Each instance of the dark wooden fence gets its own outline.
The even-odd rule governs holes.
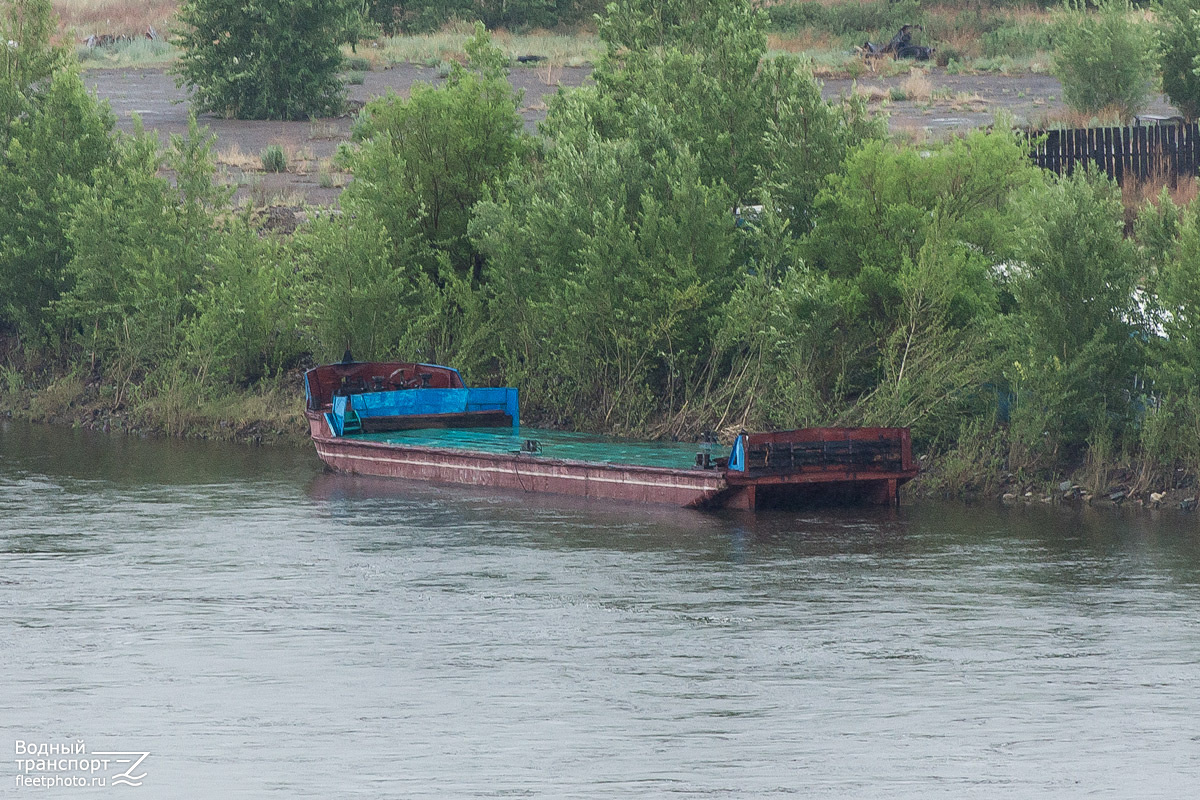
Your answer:
[[[1142,180],[1152,177],[1174,184],[1180,176],[1196,176],[1200,158],[1200,123],[1142,126],[1033,131],[1028,135],[1037,142],[1031,149],[1031,157],[1037,166],[1066,175],[1090,161],[1120,183],[1130,178]]]

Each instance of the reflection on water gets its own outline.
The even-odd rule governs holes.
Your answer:
[[[928,505],[901,509],[716,515],[328,475],[309,451],[142,440],[8,424],[0,433],[0,742],[85,740],[93,750],[149,750],[144,791],[155,797],[573,797],[714,796],[891,797],[1184,797],[1200,781],[1200,534],[1195,517]],[[16,766],[6,759],[0,793],[15,793]]]

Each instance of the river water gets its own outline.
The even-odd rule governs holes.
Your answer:
[[[0,423],[0,713],[0,796],[414,798],[507,797],[1184,798],[1200,787],[1200,528],[1197,517],[921,504],[901,509],[708,515],[331,476],[310,451],[150,440]],[[48,743],[99,753],[145,752],[139,788],[34,787],[20,779],[72,774],[16,753]]]

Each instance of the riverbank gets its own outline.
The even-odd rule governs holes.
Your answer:
[[[32,385],[19,373],[4,369],[5,385],[0,385],[0,415],[28,422],[58,425],[117,434],[235,442],[246,444],[273,444],[297,447],[308,445],[307,425],[302,414],[303,382],[302,372],[294,371],[244,392],[215,393],[184,384],[154,394],[140,386],[128,386],[126,398],[117,398],[118,390],[110,383],[72,373],[45,379],[42,385]]]
[[[926,476],[924,485],[913,486],[912,493],[918,497],[994,502],[1009,506],[1059,505],[1079,509],[1088,508],[1115,509],[1121,508],[1153,510],[1172,508],[1192,513],[1197,507],[1198,491],[1194,476],[1179,474],[1173,478],[1182,486],[1169,489],[1169,479],[1163,470],[1144,475],[1137,469],[1126,465],[1111,465],[1103,469],[1103,476],[1098,482],[1079,475],[1079,471],[1070,474],[1062,473],[1043,480],[1026,480],[1013,473],[1003,472],[998,477],[998,488],[985,492],[968,491],[951,498],[930,485],[936,481],[937,464],[933,466],[934,473]]]
[[[21,421],[91,430],[117,435],[232,442],[243,444],[304,448],[311,445],[303,412],[303,372],[298,369],[246,391],[231,391],[219,394],[181,387],[154,395],[134,386],[129,398],[114,404],[115,387],[100,380],[71,374],[43,377],[41,385],[26,382],[26,378],[6,368],[0,388],[0,416]],[[1007,470],[995,451],[981,458],[977,447],[971,454],[962,449],[941,453],[915,453],[923,472],[902,490],[906,501],[935,500],[994,503],[1010,506],[1062,506],[1070,508],[1196,510],[1199,493],[1195,476],[1180,468],[1115,459],[1101,464],[1088,459],[1074,468],[1030,476]],[[547,420],[537,424],[551,426]]]

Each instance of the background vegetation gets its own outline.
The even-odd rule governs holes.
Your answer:
[[[1189,122],[1200,117],[1200,29],[1200,0],[1163,0],[1155,9],[1159,66],[1161,70],[1163,91]]]
[[[1030,166],[1023,141],[1003,124],[918,150],[891,141],[859,101],[824,102],[806,61],[770,49],[773,14],[738,0],[621,0],[600,22],[594,85],[555,97],[538,137],[524,133],[503,55],[480,25],[445,83],[368,103],[337,160],[353,176],[336,209],[315,210],[295,234],[261,232],[215,177],[211,140],[198,125],[165,147],[141,131],[123,136],[53,43],[46,0],[16,0],[3,6],[20,58],[0,58],[0,395],[38,416],[73,408],[183,431],[229,408],[229,397],[282,397],[294,409],[297,369],[353,350],[358,358],[406,358],[456,364],[472,382],[519,384],[526,418],[584,429],[665,436],[819,424],[890,424],[911,426],[919,449],[940,461],[946,489],[985,486],[1003,471],[1046,481],[1060,472],[1125,462],[1171,483],[1200,470],[1200,332],[1200,223],[1195,209],[1158,196],[1127,221],[1118,187],[1094,173],[1059,179]]]
[[[195,110],[242,119],[297,119],[338,114],[342,108],[344,90],[338,74],[343,62],[339,46],[343,40],[358,41],[357,0],[290,0],[281,3],[268,0],[185,0],[179,11],[178,43],[182,51],[174,70],[181,84],[189,86]]]
[[[1054,72],[1063,85],[1064,100],[1074,109],[1087,114],[1095,114],[1110,108],[1115,109],[1121,119],[1126,122],[1145,108],[1156,69],[1152,30],[1149,25],[1131,18],[1128,0],[1099,0],[1096,13],[1088,13],[1082,1],[1065,13],[1066,20],[1054,61]]]
[[[901,24],[923,24],[926,30],[918,35],[920,43],[935,46],[939,63],[988,70],[1046,70],[1056,39],[1055,3],[1039,3],[1034,0],[979,0],[975,2],[890,0],[791,0],[763,5],[768,14],[769,47],[773,51],[803,54],[812,59],[818,74],[856,74],[865,67],[852,49],[867,40],[886,42]],[[485,3],[474,0],[427,0],[423,2],[392,2],[385,0],[346,0],[342,27],[347,39],[354,30],[374,38],[373,60],[387,62],[436,62],[457,58],[475,20],[483,21],[510,55],[534,53],[579,63],[596,59],[595,16],[605,11],[605,0],[510,0],[504,3]],[[181,0],[156,0],[134,3],[127,0],[53,0],[55,9],[78,45],[91,34],[105,33],[133,38],[110,47],[80,49],[85,64],[99,66],[170,62],[178,52],[166,41],[151,42],[141,37],[151,28],[164,35],[177,26],[176,13]],[[361,26],[363,18],[375,29]]]

